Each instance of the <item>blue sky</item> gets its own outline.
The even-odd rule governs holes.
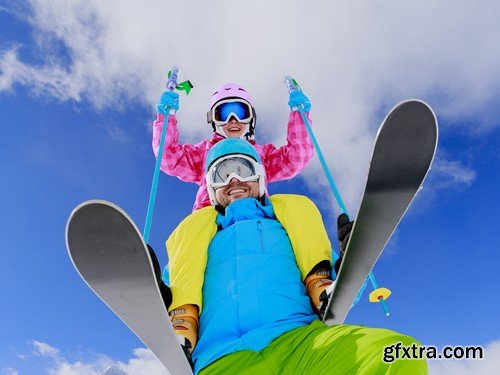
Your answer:
[[[477,6],[464,1],[422,1],[416,4],[318,1],[313,9],[298,1],[277,1],[273,6],[258,2],[236,16],[230,1],[216,1],[196,7],[169,2],[152,0],[139,7],[130,2],[35,0],[17,2],[0,1],[0,235],[3,240],[0,267],[0,374],[96,374],[113,364],[131,374],[163,374],[161,366],[113,313],[81,281],[67,256],[64,239],[65,224],[71,210],[83,200],[98,198],[110,200],[124,208],[142,229],[144,224],[154,164],[150,143],[155,104],[164,87],[166,73],[173,64],[181,66],[181,79],[190,79],[195,87],[189,97],[182,96],[178,117],[183,142],[196,142],[210,135],[204,119],[212,89],[227,81],[241,82],[253,94],[258,115],[257,141],[284,144],[288,97],[281,78],[288,74],[295,77],[311,100],[315,131],[350,211],[356,213],[377,128],[388,109],[401,100],[417,96],[433,106],[440,124],[440,139],[435,164],[422,190],[374,270],[380,284],[391,288],[390,319],[364,298],[350,313],[348,323],[385,327],[413,335],[428,345],[481,345],[487,348],[486,361],[431,363],[434,373],[492,373],[500,354],[500,327],[498,294],[500,257],[497,219],[499,172],[500,29],[495,16],[500,13],[500,7],[495,1],[483,1]],[[162,174],[160,181],[150,241],[165,265],[164,239],[191,210],[197,187]],[[319,205],[333,241],[337,209],[316,159],[297,179],[271,185],[270,191],[308,194]]]

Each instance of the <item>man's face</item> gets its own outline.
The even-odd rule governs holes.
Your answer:
[[[229,184],[223,187],[216,189],[215,193],[217,201],[221,206],[225,208],[230,204],[239,199],[251,197],[255,198],[259,197],[259,181],[246,182],[242,182],[235,178],[232,178]]]

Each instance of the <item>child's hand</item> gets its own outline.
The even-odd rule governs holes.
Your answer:
[[[305,113],[306,112],[310,112],[311,107],[311,103],[307,96],[304,95],[302,91],[291,91],[288,104],[293,111],[295,107],[299,107],[299,105],[301,106]]]
[[[157,112],[166,115],[166,108],[172,109],[176,111],[179,109],[179,95],[173,91],[165,91],[160,97],[157,106]]]

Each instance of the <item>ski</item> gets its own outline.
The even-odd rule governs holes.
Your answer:
[[[359,291],[383,250],[420,188],[431,166],[437,148],[438,130],[436,118],[431,108],[424,102],[417,100],[409,100],[398,104],[388,114],[378,131],[371,160],[365,189],[338,275],[333,285],[333,290],[323,319],[326,324],[331,325],[343,323]]]
[[[178,341],[170,322],[164,300],[161,295],[150,253],[137,227],[124,211],[114,204],[101,200],[91,200],[81,204],[74,209],[68,220],[66,228],[66,243],[69,255],[80,276],[97,295],[138,337],[157,357],[173,375],[193,375],[192,370]]]

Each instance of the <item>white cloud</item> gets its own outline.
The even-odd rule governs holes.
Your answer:
[[[29,366],[35,366],[42,373],[46,373],[52,375],[100,375],[107,369],[112,366],[123,371],[129,375],[168,375],[169,373],[161,363],[148,348],[137,348],[133,350],[133,354],[131,358],[124,362],[116,360],[106,355],[93,353],[87,355],[83,359],[81,353],[77,355],[77,358],[71,359],[68,357],[75,357],[72,353],[63,355],[60,350],[53,347],[48,344],[34,340],[29,343],[32,350],[32,354],[18,356]],[[2,375],[17,375],[17,371],[12,368],[7,368],[3,370]]]
[[[30,354],[19,354],[18,357],[24,360],[33,357],[44,357],[53,359],[57,359],[59,354],[59,350],[45,343],[35,340],[33,340],[29,342],[30,347],[31,345],[32,350]]]
[[[423,189],[418,195],[416,200],[413,204],[410,212],[417,213],[424,211],[431,205],[435,203],[435,198],[444,192],[443,197],[448,196],[451,191],[461,192],[473,184],[476,178],[476,172],[469,166],[458,160],[452,160],[449,154],[442,150],[437,155],[427,178],[424,184]]]
[[[35,350],[35,353],[42,356],[57,358],[58,354],[59,354],[59,350],[45,343],[39,341],[33,340],[31,343]]]
[[[53,368],[46,369],[48,374],[53,375],[81,375],[85,374],[90,375],[99,375],[102,373],[101,369],[102,369],[100,365],[90,364],[86,364],[79,362],[72,363],[60,362]]]
[[[132,141],[130,137],[126,131],[115,124],[106,124],[106,129],[111,139],[120,143],[127,145],[131,143],[132,143]]]
[[[491,343],[484,348],[484,359],[478,360],[453,360],[455,361],[436,360],[428,361],[429,369],[429,374],[434,375],[467,375],[471,374],[478,375],[494,375],[498,374],[498,370],[500,367],[500,339]]]
[[[105,355],[99,354],[94,354],[86,360],[79,359],[74,361],[69,360],[60,355],[60,350],[53,347],[45,343],[32,341],[31,344],[39,354],[52,360],[45,363],[44,367],[39,367],[40,373],[47,373],[51,375],[99,375],[107,369],[112,366],[130,375],[168,375],[168,373],[160,362],[155,357],[150,350],[143,348],[138,348],[133,350],[133,356],[125,362],[115,360]],[[468,374],[487,375],[492,375],[497,374],[500,367],[500,339],[484,346],[484,359],[440,360],[428,360],[429,374],[444,375],[464,375]],[[2,370],[1,375],[16,375],[19,373],[13,368],[9,367]],[[33,360],[33,358],[26,357],[25,361]]]
[[[134,357],[128,360],[127,364],[120,363],[115,366],[124,371],[128,374],[131,375],[152,374],[153,375],[164,375],[168,374],[168,372],[158,359],[154,355],[149,349],[142,348],[134,349]]]
[[[497,97],[500,92],[500,36],[497,20],[500,3],[493,0],[481,2],[481,6],[468,1],[441,1],[423,0],[417,3],[382,3],[365,0],[357,2],[320,0],[310,7],[296,0],[256,1],[245,5],[244,10],[236,9],[231,0],[217,0],[199,3],[152,0],[142,2],[115,0],[104,1],[94,0],[29,0],[31,11],[14,13],[31,24],[37,47],[29,52],[38,63],[27,63],[22,57],[23,46],[18,41],[0,51],[0,91],[10,91],[16,83],[31,87],[34,94],[78,102],[86,100],[99,109],[119,108],[125,105],[146,105],[152,110],[164,86],[166,72],[174,63],[181,67],[181,79],[191,79],[195,87],[189,97],[182,96],[178,115],[183,141],[196,141],[209,134],[205,118],[209,97],[214,88],[226,81],[241,82],[253,94],[259,118],[257,139],[262,142],[284,143],[288,96],[281,78],[288,73],[297,79],[313,104],[314,129],[341,191],[350,208],[355,208],[364,180],[375,132],[386,111],[397,102],[408,97],[424,98],[436,109],[439,119],[457,127],[474,120],[469,130],[480,133],[498,125]],[[318,163],[313,162],[307,173],[323,187],[327,186]],[[458,176],[448,181],[460,184],[465,181]],[[455,161],[445,167],[450,171]]]
[[[435,188],[442,189],[459,186],[463,187],[467,187],[476,179],[476,173],[470,168],[455,160],[447,160],[443,158],[438,158],[433,165],[433,169],[437,177],[433,179],[433,184]]]
[[[86,362],[79,361],[73,362],[63,359],[54,364],[47,370],[50,375],[100,375],[107,369],[112,366],[123,371],[129,375],[141,375],[145,374],[156,375],[168,375],[169,373],[161,363],[149,349],[142,348],[138,348],[133,350],[133,356],[127,362],[123,362],[115,360],[103,355],[97,355]]]

